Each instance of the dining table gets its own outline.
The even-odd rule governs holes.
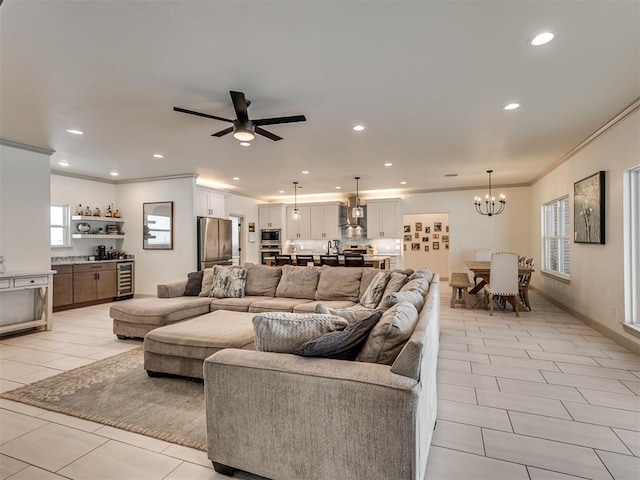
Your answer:
[[[470,290],[469,293],[476,294],[480,292],[487,283],[490,283],[490,279],[491,261],[485,261],[469,260],[465,262],[468,269],[474,273],[474,276],[481,277],[481,281]],[[518,265],[518,275],[534,272],[533,268],[523,265]]]

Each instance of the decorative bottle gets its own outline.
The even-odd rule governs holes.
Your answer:
[[[82,216],[84,214],[84,210],[82,206],[82,204],[79,204],[76,210],[76,214]]]

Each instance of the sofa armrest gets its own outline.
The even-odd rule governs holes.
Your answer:
[[[157,298],[171,298],[183,296],[185,292],[187,284],[187,280],[184,280],[175,282],[157,285]]]
[[[428,451],[434,419],[422,417],[430,411],[423,402],[422,385],[413,379],[392,373],[387,365],[303,357],[287,354],[225,349],[207,358],[204,367],[208,452],[212,461],[270,478],[304,478],[308,480],[335,478],[366,478],[370,480],[420,480],[424,472],[422,457]]]

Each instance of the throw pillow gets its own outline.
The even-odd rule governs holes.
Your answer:
[[[252,320],[254,329],[256,350],[283,353],[291,353],[301,345],[306,342],[329,332],[344,329],[348,325],[347,321],[337,316],[316,314],[314,313],[304,314],[285,312],[268,312],[255,315]]]
[[[237,298],[244,297],[245,293],[246,275],[247,272],[246,268],[242,268],[227,266],[221,266],[217,265],[213,267],[213,277],[210,296],[218,298]]]
[[[202,287],[199,294],[200,297],[206,297],[210,296],[211,289],[213,277],[213,267],[205,268],[203,271]]]
[[[390,297],[390,304],[393,305],[405,302],[411,303],[419,312],[422,308],[425,301],[425,296],[417,290],[403,291],[393,293]]]
[[[376,308],[381,299],[387,284],[391,276],[390,272],[378,272],[369,285],[360,299],[360,304],[368,308]]]
[[[402,303],[393,306],[386,311],[370,333],[361,351],[356,358],[357,361],[391,365],[408,339],[409,339],[418,321],[418,312],[412,304],[408,303]]]
[[[344,318],[350,324],[360,321],[369,317],[373,312],[373,310],[359,305],[354,305],[356,306],[340,309],[334,309],[324,304],[320,303],[316,305],[315,312],[321,314],[335,315]]]
[[[343,330],[330,332],[314,339],[306,342],[292,352],[295,354],[303,356],[350,360],[354,360],[357,356],[368,336],[371,331],[377,323],[382,315],[381,311],[375,311],[372,315],[349,325]]]
[[[200,291],[201,291],[203,275],[203,271],[196,272],[192,272],[188,273],[188,277],[187,284],[185,290],[184,296],[199,296]]]
[[[388,309],[391,305],[391,294],[399,291],[403,287],[407,280],[407,275],[402,273],[396,272],[392,272],[389,280],[383,294],[380,302],[377,307],[377,309],[382,310]]]

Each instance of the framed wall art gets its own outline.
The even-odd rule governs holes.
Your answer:
[[[574,183],[574,243],[601,244],[605,244],[605,171],[600,171],[592,175]]]

